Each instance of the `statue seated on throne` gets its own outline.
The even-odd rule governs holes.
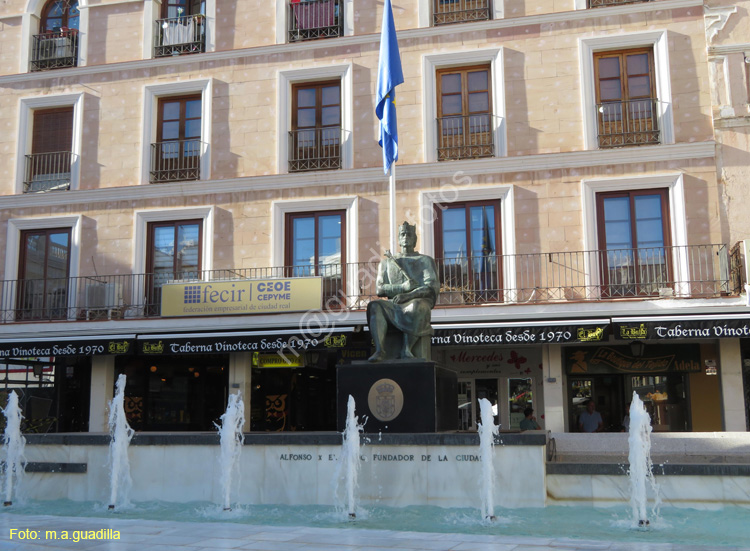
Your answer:
[[[415,226],[404,222],[399,228],[398,239],[402,252],[393,255],[386,251],[385,257],[379,264],[376,285],[377,296],[390,299],[372,301],[368,304],[367,311],[368,326],[375,348],[373,355],[369,358],[370,363],[394,359],[418,359],[429,360],[431,356],[431,337],[433,333],[431,325],[431,311],[435,304],[440,290],[440,284],[434,259],[415,251],[417,239]]]

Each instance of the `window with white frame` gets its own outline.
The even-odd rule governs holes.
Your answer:
[[[674,131],[669,64],[668,39],[666,31],[651,31],[638,33],[581,39],[579,43],[585,148],[590,149],[659,143],[664,144],[674,143]]]
[[[149,85],[145,87],[141,177],[143,182],[161,182],[195,180],[206,180],[210,178],[210,157],[212,102],[212,80],[207,79],[156,85]]]
[[[19,57],[19,72],[41,71],[86,65],[86,56],[89,20],[87,0],[29,0],[22,18],[22,43],[30,46],[21,49]]]
[[[135,228],[133,266],[134,274],[143,274],[142,278],[136,276],[134,294],[136,303],[144,304],[142,315],[159,315],[161,295],[160,290],[162,284],[169,280],[180,279],[209,279],[213,263],[213,229],[214,211],[213,207],[190,207],[165,210],[150,210],[136,211],[134,224]]]
[[[76,216],[40,218],[9,219],[7,229],[5,272],[9,284],[2,297],[2,311],[6,317],[5,321],[40,319],[68,319],[73,311],[71,306],[76,304],[76,279],[79,274],[79,264],[81,229],[81,216]]]
[[[353,0],[276,0],[276,38],[278,44],[299,42],[353,35],[353,8]]]
[[[352,66],[349,64],[283,71],[279,71],[278,95],[278,172],[283,173],[342,168],[350,170],[353,166],[353,136]]]
[[[692,252],[687,245],[687,234],[683,178],[680,173],[622,178],[583,180],[582,185],[582,198],[584,217],[584,261],[589,298],[639,296],[666,294],[683,295],[689,291]]]
[[[466,298],[481,302],[518,301],[515,252],[515,220],[513,202],[513,187],[508,185],[477,188],[458,188],[450,183],[438,189],[421,192],[419,197],[421,250],[432,257],[445,259],[442,276],[442,285],[447,288],[456,283],[471,285],[470,291],[466,296],[462,293],[451,293],[440,299],[442,303],[465,302]],[[458,182],[471,185],[471,178],[463,175]]]
[[[143,54],[145,59],[215,51],[216,13],[216,0],[145,0],[144,5]]]
[[[18,143],[18,154],[16,166],[16,193],[28,193],[58,191],[78,188],[80,177],[80,160],[82,137],[83,94],[65,94],[21,99]]]
[[[507,146],[505,112],[505,95],[503,81],[503,62],[502,49],[481,49],[448,54],[432,54],[423,56],[423,80],[424,96],[423,107],[425,162],[487,156],[501,157],[507,155]]]

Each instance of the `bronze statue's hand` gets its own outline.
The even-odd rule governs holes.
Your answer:
[[[393,298],[393,302],[396,304],[400,304],[405,302],[408,301],[408,297],[404,294],[398,294]]]
[[[404,293],[407,293],[413,291],[418,286],[416,282],[412,279],[408,279],[408,280],[401,284],[402,289]]]

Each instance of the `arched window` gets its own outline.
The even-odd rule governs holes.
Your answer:
[[[79,29],[79,25],[80,13],[77,0],[50,0],[45,6],[42,13],[41,21],[40,32],[58,32],[64,29]]]
[[[205,0],[164,0],[162,3],[162,18],[174,18],[183,16],[198,15],[205,15]]]

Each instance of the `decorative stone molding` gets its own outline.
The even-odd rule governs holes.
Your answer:
[[[704,17],[706,28],[706,38],[707,42],[711,42],[720,31],[724,29],[731,15],[737,12],[737,6],[725,7],[716,7],[714,8],[705,6],[704,9]]]

